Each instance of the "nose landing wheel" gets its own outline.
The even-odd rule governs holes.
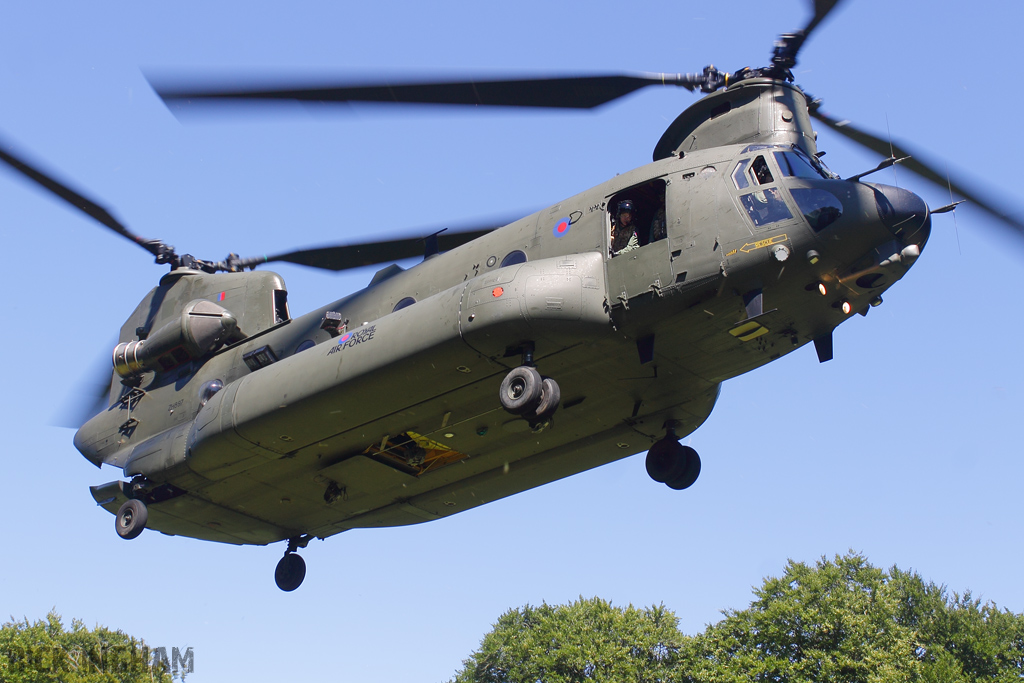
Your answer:
[[[664,438],[656,442],[648,452],[646,459],[646,468],[649,475],[653,480],[662,483],[675,490],[682,490],[691,487],[699,476],[701,468],[700,457],[694,449],[680,444],[673,428],[669,428]]]

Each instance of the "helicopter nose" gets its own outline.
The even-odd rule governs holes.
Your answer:
[[[907,190],[892,186],[877,184],[869,184],[874,191],[879,217],[884,225],[904,244],[915,244],[922,248],[930,235],[931,220],[927,205],[921,197]]]

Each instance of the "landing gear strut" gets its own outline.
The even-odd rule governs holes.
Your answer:
[[[148,508],[142,500],[136,499],[129,499],[119,509],[115,518],[115,528],[118,535],[123,539],[130,540],[139,536],[146,527],[148,520]]]
[[[666,436],[651,446],[646,458],[646,466],[649,476],[654,480],[676,490],[682,490],[691,486],[699,476],[701,468],[701,462],[698,454],[694,449],[680,444],[673,427],[667,427]]]
[[[275,572],[275,581],[280,590],[288,592],[296,590],[304,580],[306,569],[305,562],[296,552],[299,547],[305,547],[309,539],[306,535],[290,539],[284,555],[277,565]]]

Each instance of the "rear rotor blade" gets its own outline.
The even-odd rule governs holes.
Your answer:
[[[145,239],[135,234],[109,213],[109,211],[94,201],[73,190],[68,186],[30,164],[24,158],[16,156],[6,142],[0,141],[0,159],[32,181],[108,228],[142,247],[158,258],[156,262],[169,262],[160,260],[173,254],[173,249],[156,240]]]
[[[911,157],[901,162],[901,166],[932,182],[943,189],[949,189],[989,214],[1014,231],[1018,237],[1024,237],[1024,223],[1018,216],[1019,212],[1007,208],[984,192],[970,186],[959,179],[939,173],[934,165],[927,163],[921,155],[907,150],[905,146],[890,142],[868,132],[858,129],[847,121],[836,120],[820,111],[816,104],[812,102],[811,115],[838,133],[883,156]]]
[[[619,98],[650,85],[675,85],[692,90],[703,82],[701,74],[624,74],[610,75],[434,82],[335,84],[310,85],[305,87],[285,86],[238,89],[231,87],[199,89],[155,85],[156,93],[166,102],[226,100],[287,100],[313,102],[360,102],[554,108],[589,109]]]
[[[388,263],[404,259],[424,256],[427,237],[415,238],[400,238],[386,241],[333,245],[300,250],[269,256],[241,259],[236,262],[236,268],[251,267],[269,262],[283,261],[326,270],[338,271],[383,263]],[[511,222],[511,220],[493,221],[485,226],[472,226],[457,228],[439,233],[433,231],[436,236],[438,248],[442,251],[450,250],[469,242]]]
[[[51,426],[64,427],[77,429],[108,406],[111,389],[112,370],[109,353],[99,357],[89,369],[87,374],[67,395],[57,410],[50,418]],[[117,342],[116,336],[108,348],[113,348]]]

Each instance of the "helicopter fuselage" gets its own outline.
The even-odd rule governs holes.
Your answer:
[[[131,496],[148,502],[150,529],[222,542],[262,544],[299,537],[326,537],[347,529],[411,524],[444,517],[644,450],[671,430],[681,438],[697,429],[712,411],[721,383],[813,342],[822,361],[831,357],[831,331],[854,313],[865,313],[918,257],[931,229],[927,206],[916,196],[897,188],[839,179],[819,163],[803,95],[789,84],[759,79],[706,97],[681,115],[659,143],[655,161],[406,270],[393,265],[379,271],[367,288],[296,318],[288,317],[281,277],[267,271],[212,274],[180,268],[168,274],[121,329],[126,344],[180,318],[187,302],[207,300],[231,312],[239,330],[209,354],[200,349],[112,383],[111,406],[80,429],[75,444],[92,463],[120,466],[131,480],[92,488],[96,501],[113,513]],[[534,423],[503,410],[496,395],[503,376],[525,362],[559,382],[562,402],[552,419]],[[621,201],[632,201],[637,248],[613,254],[610,233]]]

